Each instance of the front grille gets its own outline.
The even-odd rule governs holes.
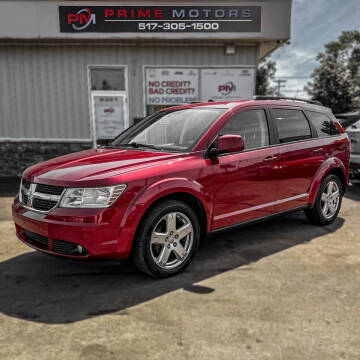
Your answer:
[[[45,211],[49,211],[50,210],[57,205],[57,201],[47,200],[34,197],[33,199],[32,206],[35,210]]]
[[[34,233],[24,229],[23,232],[27,240],[34,245],[39,247],[42,248],[48,249],[49,243],[48,238],[43,236],[39,234]]]
[[[57,186],[41,184],[37,184],[31,183],[23,178],[20,190],[21,194],[20,195],[21,203],[25,206],[32,209],[43,212],[48,212],[57,206],[58,203],[65,188]]]
[[[56,239],[52,239],[52,251],[57,254],[77,256],[84,256],[88,255],[88,251],[82,247],[80,253],[78,248],[78,244]],[[49,250],[49,239],[46,237],[36,233],[31,232],[27,230],[23,229],[23,233],[27,242],[40,249]]]
[[[22,185],[24,188],[29,189],[30,187],[30,182],[24,179],[22,181]]]
[[[54,186],[51,185],[37,184],[36,188],[36,192],[53,195],[61,195],[63,191],[66,188],[62,187]]]
[[[64,254],[74,255],[78,255],[77,244],[60,240],[53,239],[53,251],[57,253]]]
[[[27,204],[28,200],[28,195],[22,190],[21,189],[22,197],[22,202],[25,204]]]

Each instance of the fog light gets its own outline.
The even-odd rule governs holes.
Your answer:
[[[77,250],[79,254],[82,254],[83,252],[83,247],[79,245],[77,245]]]

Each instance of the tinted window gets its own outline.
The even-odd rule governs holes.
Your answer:
[[[307,114],[317,131],[319,137],[323,137],[340,134],[339,133],[339,132],[335,125],[332,122],[326,115],[321,113],[309,111],[306,111]]]
[[[310,126],[305,116],[302,111],[298,110],[286,109],[272,109],[272,114],[275,120],[276,125],[278,130],[279,140],[280,143],[284,143],[288,142],[301,140],[311,138],[311,133]]]
[[[260,148],[269,145],[269,138],[267,122],[266,117],[264,110],[249,110],[251,111],[242,112],[234,116],[224,127],[220,133],[223,135],[233,134],[234,135],[241,135],[244,141],[245,149]]]

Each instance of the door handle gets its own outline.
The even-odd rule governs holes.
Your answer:
[[[324,150],[322,147],[314,150],[313,149],[313,153],[319,153],[323,151]]]
[[[278,158],[275,156],[270,156],[266,157],[264,160],[263,158],[263,162],[267,163],[271,163],[277,160]]]

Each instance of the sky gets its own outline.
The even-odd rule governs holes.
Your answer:
[[[308,98],[308,94],[302,90],[310,79],[311,73],[318,64],[316,60],[316,56],[320,51],[324,51],[324,45],[330,41],[336,40],[343,30],[360,30],[360,0],[293,0],[292,5],[292,13],[290,45],[286,45],[274,51],[269,59],[276,62],[277,66],[276,78],[286,79],[287,81],[282,89],[282,93],[287,96]],[[298,77],[295,79],[290,79],[285,77]]]

